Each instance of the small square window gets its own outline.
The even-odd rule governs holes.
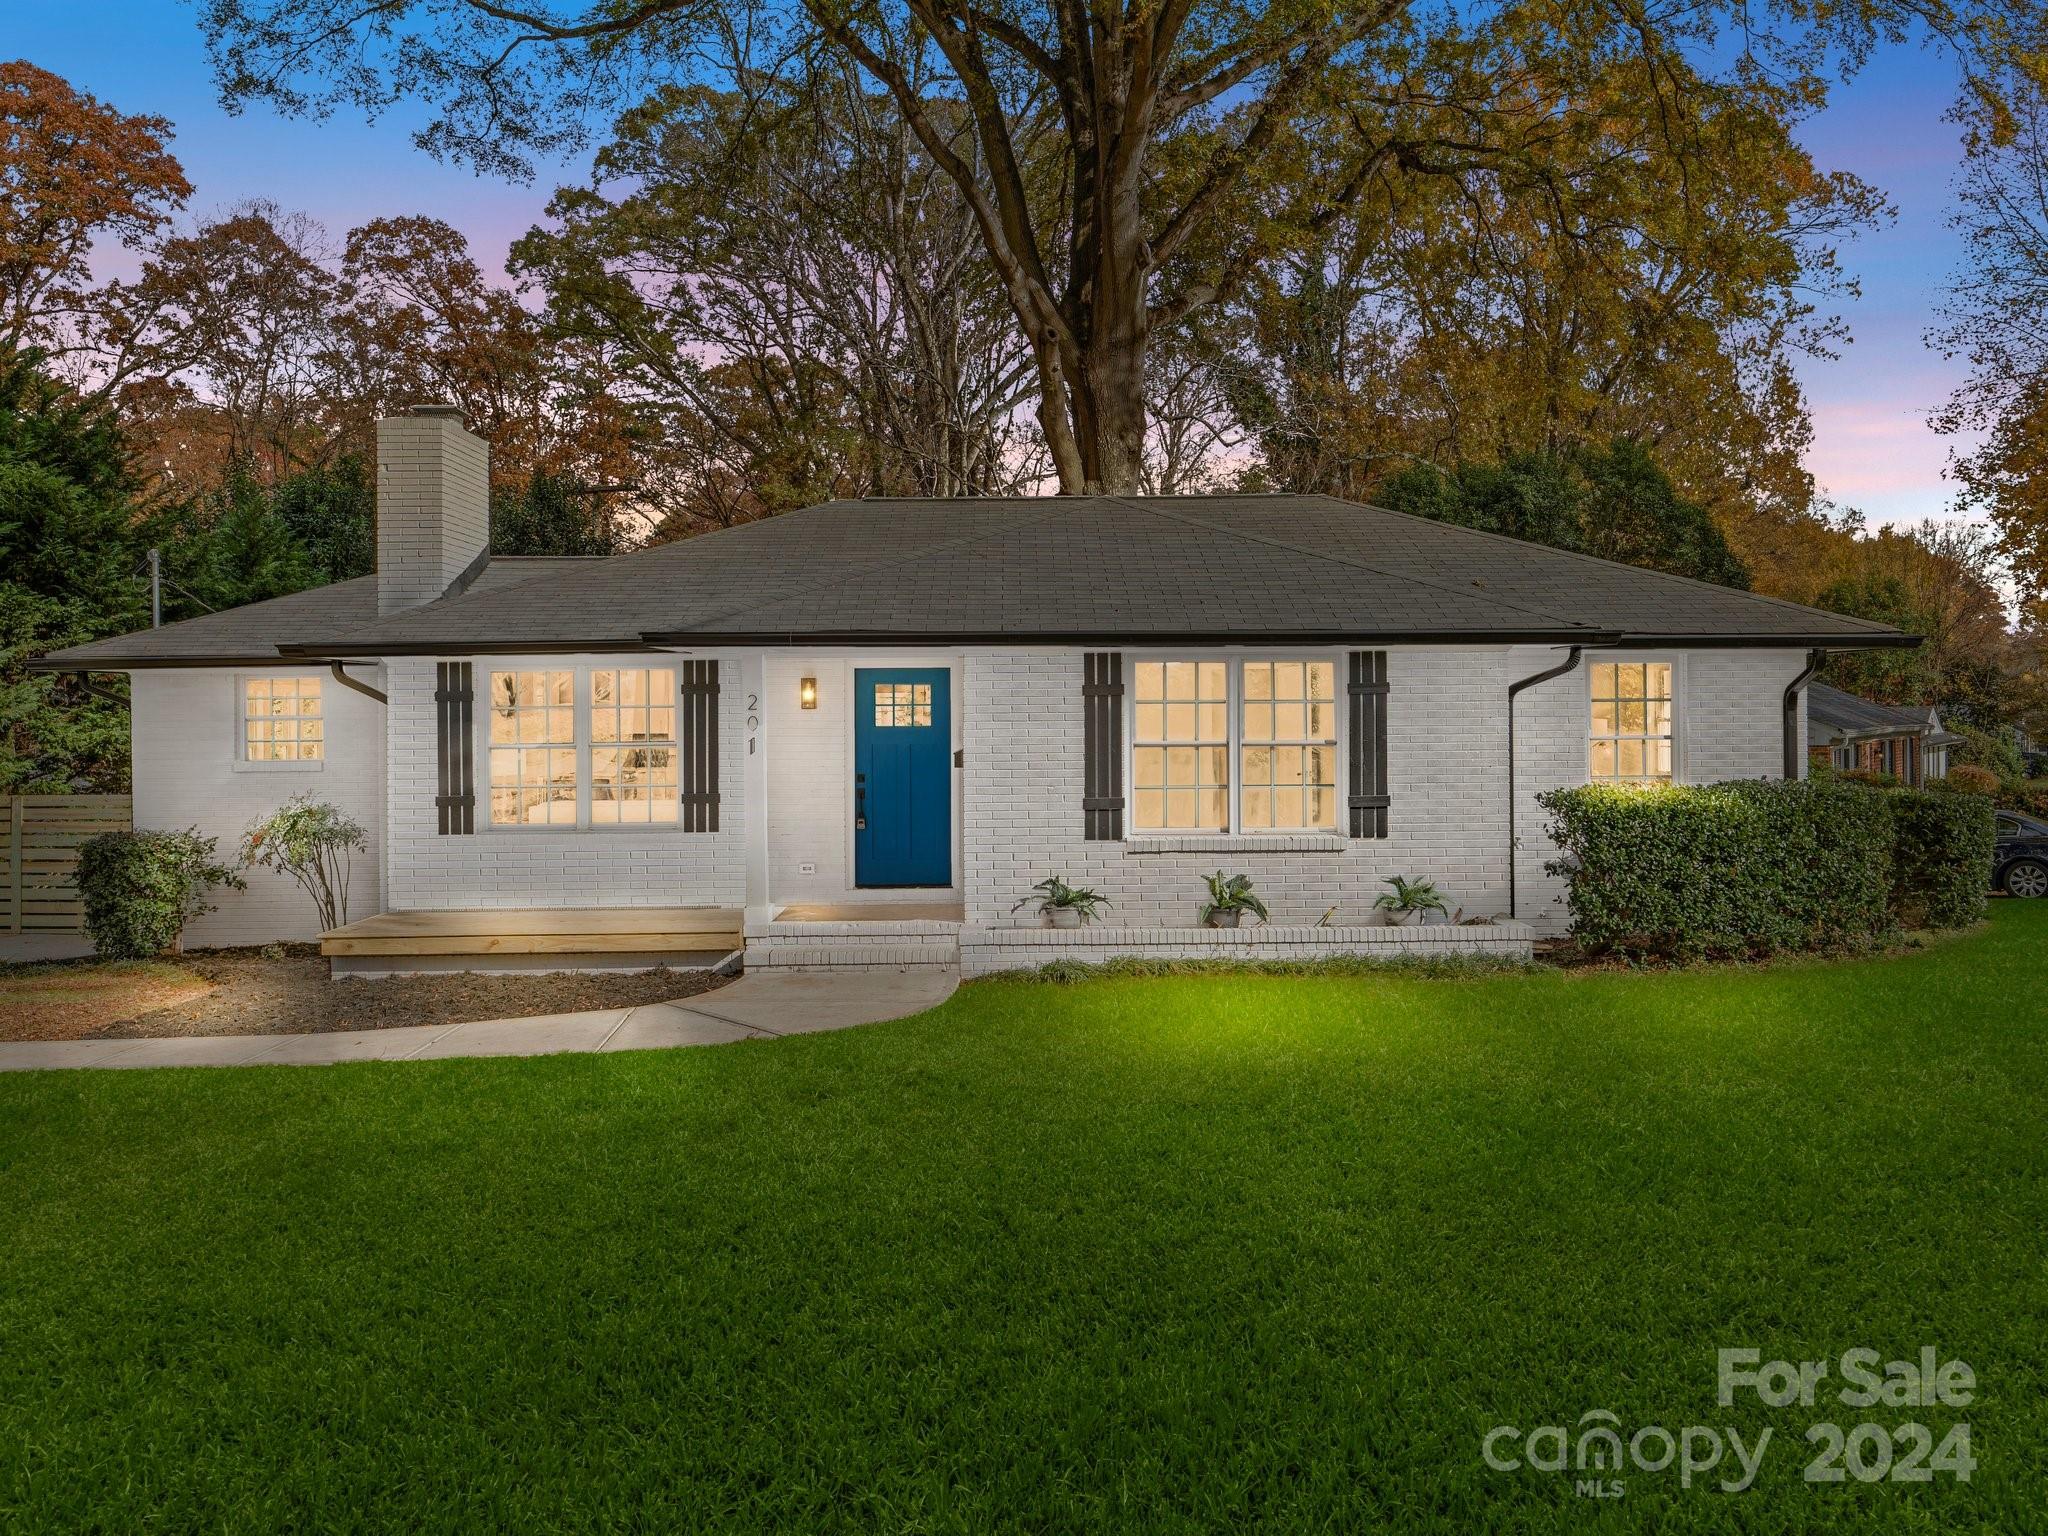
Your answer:
[[[242,698],[242,758],[250,763],[279,763],[321,761],[324,757],[324,728],[320,677],[262,677],[244,679]]]

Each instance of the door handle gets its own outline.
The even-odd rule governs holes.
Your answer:
[[[866,830],[865,803],[865,774],[858,774],[856,781],[856,830]]]

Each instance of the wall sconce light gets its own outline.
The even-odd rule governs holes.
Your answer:
[[[799,690],[800,707],[805,710],[814,710],[817,706],[818,695],[816,677],[805,676],[801,679]]]

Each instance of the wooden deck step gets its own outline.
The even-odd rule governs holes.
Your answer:
[[[738,949],[743,945],[743,913],[738,909],[699,907],[671,908],[555,909],[486,909],[386,912],[328,931],[320,937],[323,955],[349,956],[664,953]]]

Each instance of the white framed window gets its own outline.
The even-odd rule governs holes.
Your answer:
[[[300,676],[244,676],[239,679],[238,720],[238,760],[245,764],[268,767],[307,766],[324,762],[325,736],[321,678]]]
[[[489,822],[496,826],[577,825],[580,795],[579,751],[576,728],[576,673],[571,667],[525,670],[492,670],[489,675]]]
[[[1133,835],[1334,833],[1338,830],[1339,739],[1335,657],[1135,658],[1130,682],[1130,826]]]
[[[676,678],[672,668],[597,668],[590,672],[591,822],[596,825],[675,823],[679,807],[679,761],[676,732]]]
[[[1588,772],[1591,782],[1646,784],[1675,783],[1677,756],[1676,713],[1677,679],[1673,661],[1645,660],[1600,660],[1589,667],[1591,719]]]
[[[1242,716],[1240,822],[1243,831],[1335,831],[1337,827],[1337,716],[1334,660],[1246,661],[1240,664]]]
[[[1226,832],[1230,826],[1228,664],[1219,660],[1138,660],[1133,670],[1133,763],[1132,826],[1143,832]]]
[[[504,829],[673,828],[679,824],[680,767],[677,670],[666,666],[542,663],[490,669],[483,727],[483,749],[488,767],[487,826]]]

